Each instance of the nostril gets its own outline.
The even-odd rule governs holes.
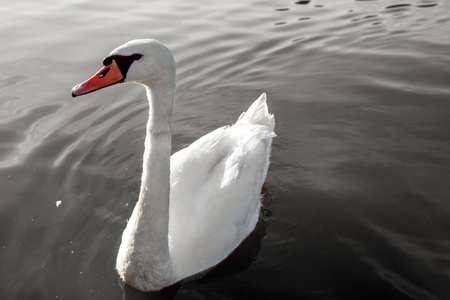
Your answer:
[[[110,67],[106,68],[99,74],[98,78],[102,78],[109,72],[110,68],[108,68]]]

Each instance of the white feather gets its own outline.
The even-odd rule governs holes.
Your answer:
[[[175,64],[169,50],[160,42],[153,40],[135,40],[122,45],[111,52],[112,57],[122,57],[137,54],[140,59],[132,62],[123,81],[139,83],[146,87],[149,103],[149,115],[145,145],[141,190],[138,201],[123,233],[116,265],[120,277],[131,286],[144,291],[156,291],[213,267],[229,256],[255,228],[259,217],[261,190],[266,177],[275,123],[274,117],[268,111],[265,94],[261,95],[237,121],[234,125],[219,128],[197,140],[188,147],[170,156],[171,146],[171,123],[175,89]],[[73,95],[78,95],[83,82],[72,90]],[[93,88],[89,82],[90,91],[103,87]],[[108,78],[111,71],[103,77]]]
[[[186,148],[171,156],[171,182],[169,227],[170,243],[170,252],[179,272],[186,275],[194,274],[217,264],[228,256],[254,229],[259,217],[261,189],[265,179],[269,162],[270,146],[273,138],[274,117],[268,113],[264,94],[253,103],[247,113],[243,113],[235,125],[222,127],[202,137]]]

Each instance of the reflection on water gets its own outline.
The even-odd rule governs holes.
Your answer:
[[[360,0],[318,1],[233,1],[225,3],[166,1],[116,3],[79,1],[56,4],[49,0],[38,2],[12,2],[0,8],[3,17],[0,35],[5,42],[0,49],[0,261],[0,287],[6,299],[187,299],[445,299],[448,294],[450,244],[447,237],[450,226],[447,179],[450,171],[449,138],[450,9],[446,1],[411,0],[407,1]],[[173,151],[177,151],[212,129],[232,122],[263,90],[268,94],[270,110],[276,114],[278,136],[274,141],[272,162],[266,184],[273,198],[268,208],[272,213],[257,243],[252,243],[234,260],[205,277],[166,292],[148,295],[121,286],[114,269],[121,234],[139,193],[147,105],[143,88],[131,85],[116,86],[74,101],[70,95],[70,87],[98,69],[108,51],[131,39],[146,37],[158,38],[171,48],[177,63],[177,101],[174,114]]]

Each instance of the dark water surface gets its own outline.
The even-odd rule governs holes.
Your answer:
[[[27,1],[11,1],[0,8],[0,179],[0,299],[150,299],[155,298],[196,299],[450,299],[450,6],[447,0],[368,1],[180,1]],[[142,294],[120,286],[114,267],[121,235],[138,195],[147,109],[143,88],[133,85],[117,86],[72,100],[69,89],[99,69],[102,58],[117,46],[133,38],[159,38],[173,50],[178,70],[177,102],[174,115],[173,150],[177,151],[216,127],[233,122],[263,90],[268,94],[269,106],[278,121],[267,185],[272,198],[264,230],[245,251],[257,256],[234,261],[202,279],[161,294]]]

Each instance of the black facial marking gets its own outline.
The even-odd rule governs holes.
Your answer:
[[[104,66],[107,66],[111,64],[113,60],[115,61],[123,77],[122,81],[124,81],[126,77],[128,71],[131,65],[135,60],[139,60],[143,55],[138,53],[136,53],[128,56],[118,55],[111,55],[104,58],[103,63]]]
[[[103,61],[103,65],[106,66],[110,65],[112,62],[112,56],[107,56],[109,57],[105,57]]]

